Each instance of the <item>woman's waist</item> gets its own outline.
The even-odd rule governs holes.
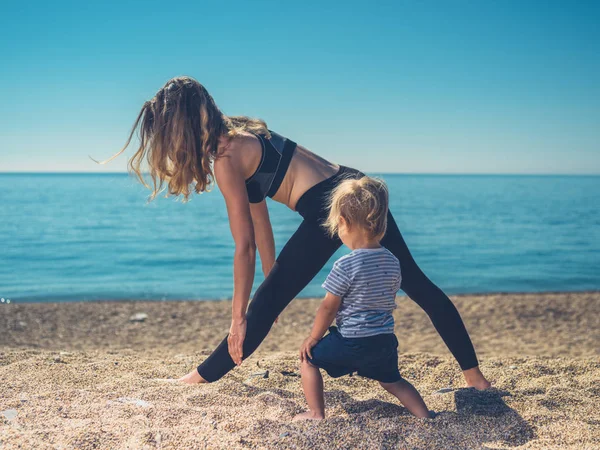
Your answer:
[[[332,190],[343,180],[349,178],[359,178],[365,175],[356,169],[341,165],[337,165],[337,170],[335,166],[330,166],[332,170],[325,177],[311,183],[307,183],[295,204],[294,209],[305,219],[313,218],[318,219],[326,217],[329,210],[329,197]]]
[[[301,145],[297,145],[286,174],[278,190],[272,197],[274,200],[287,206],[292,210],[296,210],[296,205],[305,192],[315,185],[332,176],[338,171],[339,166],[328,161],[313,153]]]

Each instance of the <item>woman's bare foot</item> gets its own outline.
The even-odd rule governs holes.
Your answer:
[[[194,369],[186,375],[178,379],[177,381],[180,382],[188,384],[192,384],[207,383],[207,381],[202,378],[198,372],[197,369]]]
[[[295,416],[292,420],[292,422],[295,422],[303,420],[320,420],[324,419],[324,414],[320,414],[314,413],[311,411],[306,411]]]
[[[464,371],[463,372],[468,387],[473,387],[479,390],[483,390],[487,389],[491,387],[491,383],[487,380],[481,372],[478,366]]]

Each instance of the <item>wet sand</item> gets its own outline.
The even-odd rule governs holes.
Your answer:
[[[495,388],[484,392],[464,388],[463,376],[423,311],[405,297],[398,297],[396,331],[400,344],[400,372],[418,388],[430,408],[439,414],[433,419],[415,419],[374,382],[356,376],[333,379],[325,376],[327,419],[321,422],[290,423],[291,417],[305,408],[298,372],[297,348],[310,329],[319,300],[296,299],[282,315],[257,353],[220,381],[211,385],[189,386],[168,381],[183,375],[203,360],[228,332],[231,302],[109,302],[0,305],[0,448],[101,448],[163,449],[194,448],[454,448],[600,448],[600,413],[597,407],[600,396],[600,292],[579,293],[509,294],[452,297],[474,342],[482,369]],[[131,320],[136,312],[148,315],[143,321]]]

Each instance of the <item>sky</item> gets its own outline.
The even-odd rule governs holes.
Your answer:
[[[225,114],[254,116],[265,120],[270,128],[334,162],[373,172],[424,173],[467,173],[600,174],[600,1],[410,1],[378,2],[336,1],[329,2],[233,1],[223,2],[27,2],[4,2],[0,19],[0,172],[124,172],[133,147],[105,166],[96,165],[87,155],[102,161],[120,150],[140,109],[171,76],[191,75],[206,87]]]

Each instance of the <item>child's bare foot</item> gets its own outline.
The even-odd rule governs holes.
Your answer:
[[[483,390],[487,389],[491,387],[491,383],[487,380],[481,372],[478,366],[463,372],[466,382],[468,387],[473,387],[479,390]]]
[[[207,381],[202,378],[198,372],[197,369],[194,369],[186,375],[178,379],[177,381],[180,382],[188,384],[193,384],[206,383]]]
[[[292,422],[294,422],[304,420],[320,420],[324,419],[324,414],[321,414],[315,413],[311,411],[306,411],[295,416],[292,420]]]

